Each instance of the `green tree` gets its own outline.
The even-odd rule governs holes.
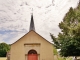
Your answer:
[[[59,42],[56,37],[52,34],[50,34],[51,38],[52,38],[54,43],[54,48],[55,46],[58,50],[60,47],[60,46]]]
[[[60,32],[57,38],[56,38],[53,35],[51,35],[52,38],[54,42],[54,45],[56,45],[56,47],[59,47],[61,50],[60,53],[63,56],[67,57],[67,56],[75,56],[76,57],[76,56],[80,56],[80,2],[77,8],[73,9],[73,8],[70,8],[69,12],[65,15],[65,17],[63,18],[63,21],[61,23],[59,23],[59,28],[61,29],[61,33]],[[55,41],[57,41],[55,42]],[[56,43],[56,42],[58,42]]]
[[[8,52],[10,49],[10,45],[9,45],[5,43],[0,43],[0,57],[6,57],[7,50]]]

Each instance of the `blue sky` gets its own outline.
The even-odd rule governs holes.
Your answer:
[[[54,34],[56,37],[60,31],[59,27],[58,26],[58,25],[62,20],[64,16],[68,11],[70,7],[71,7],[75,8],[77,5],[79,1],[80,0],[15,0],[17,1],[13,0],[0,0],[0,43],[3,42],[9,43],[10,44],[16,41],[17,40],[29,31],[29,27],[31,18],[32,8],[33,8],[34,21],[35,25],[36,32],[38,33],[46,39],[51,42],[52,42],[50,35],[50,33]]]

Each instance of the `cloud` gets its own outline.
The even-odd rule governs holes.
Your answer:
[[[20,38],[26,33],[28,32],[26,31],[21,31],[23,32],[19,31],[0,31],[0,43],[3,42],[9,43],[10,44],[14,42]]]
[[[8,40],[10,41],[5,41],[10,44],[11,44],[18,40],[19,39],[24,35],[25,35],[25,33],[19,32],[16,33],[15,31],[13,35],[11,32],[12,37],[9,39]]]
[[[51,42],[52,41],[50,35],[50,33],[54,34],[56,37],[60,31],[59,26],[58,28],[58,24],[62,21],[64,16],[68,11],[70,7],[76,7],[79,0],[74,1],[76,0],[54,0],[54,6],[52,3],[53,0],[15,0],[17,1],[11,0],[0,0],[0,9],[1,7],[0,12],[0,37],[1,35],[0,40],[0,42],[3,42],[12,43],[22,36],[29,31],[29,27],[31,18],[32,7],[33,8],[33,12],[35,27],[37,33],[38,33],[49,41]]]

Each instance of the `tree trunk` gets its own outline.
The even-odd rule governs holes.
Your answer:
[[[72,60],[77,60],[77,57],[75,55]]]

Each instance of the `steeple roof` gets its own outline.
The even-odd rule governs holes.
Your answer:
[[[33,17],[33,13],[32,12],[31,17],[30,27],[29,31],[34,30],[35,31],[34,21]]]

